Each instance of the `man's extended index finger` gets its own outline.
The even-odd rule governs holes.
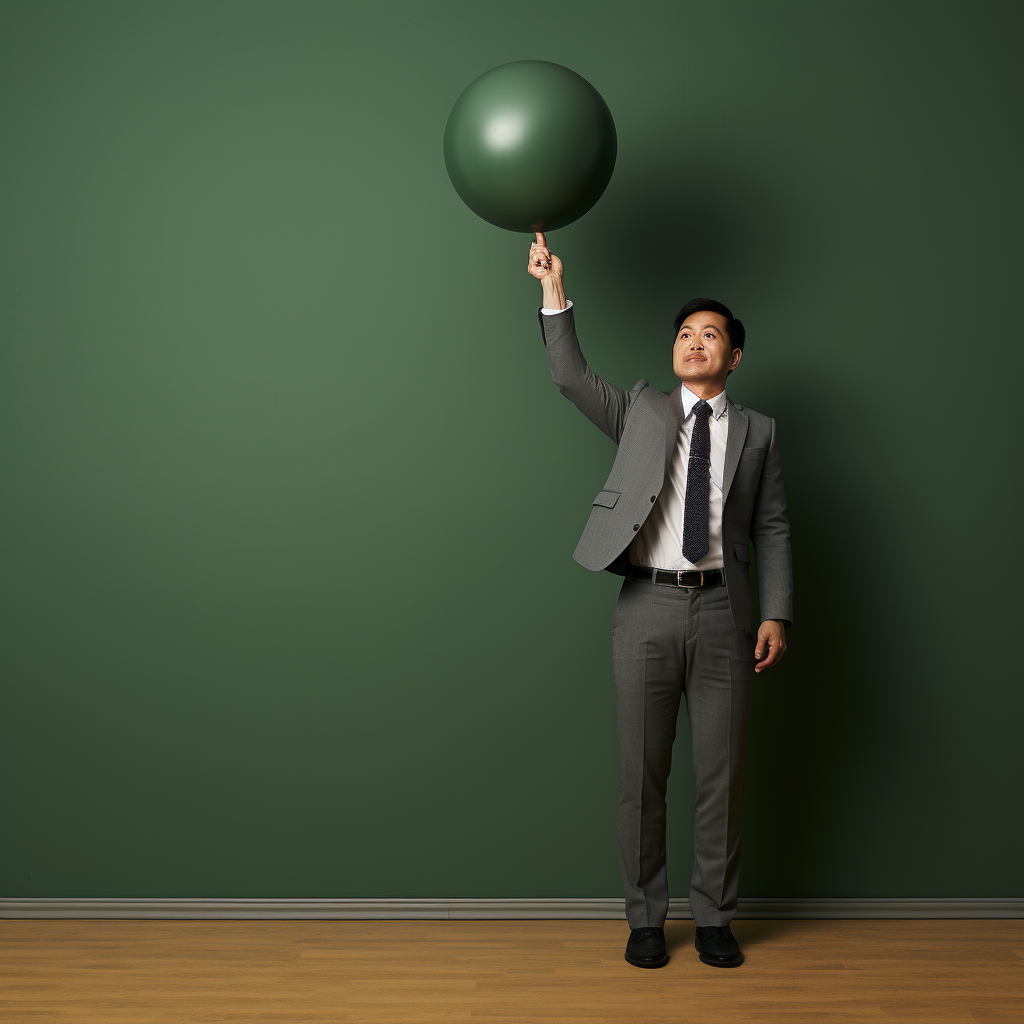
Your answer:
[[[541,245],[547,249],[546,240],[543,232],[537,231],[536,234],[536,244]]]

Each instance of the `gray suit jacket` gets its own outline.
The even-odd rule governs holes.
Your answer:
[[[572,558],[587,568],[625,575],[630,544],[644,522],[662,488],[681,425],[682,413],[678,387],[669,392],[658,391],[641,378],[629,392],[616,387],[592,372],[581,351],[575,330],[573,306],[557,314],[543,314],[538,307],[540,327],[554,383],[567,398],[619,446],[607,483],[593,500],[593,509]],[[775,420],[727,399],[728,433],[724,469],[722,535],[725,575],[734,623],[748,633],[753,631],[750,543],[752,538],[757,561],[761,620],[776,619],[792,625],[793,577],[790,536]]]

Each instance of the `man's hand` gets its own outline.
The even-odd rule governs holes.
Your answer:
[[[543,283],[547,277],[552,277],[562,280],[563,268],[561,260],[548,249],[544,233],[536,231],[536,241],[531,244],[528,265],[528,273]]]
[[[547,248],[546,240],[543,232],[536,232],[536,241],[531,244],[528,265],[528,272],[541,282],[543,295],[542,303],[545,308],[560,310],[566,308],[562,276],[563,269],[561,260]]]
[[[781,621],[770,619],[762,622],[759,628],[755,650],[755,672],[759,672],[776,664],[781,658],[786,649],[785,629]]]

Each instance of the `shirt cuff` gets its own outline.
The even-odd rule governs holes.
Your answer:
[[[563,312],[573,305],[571,300],[566,299],[566,305],[565,309],[559,310],[543,307],[541,308],[541,312],[547,315],[551,315]]]

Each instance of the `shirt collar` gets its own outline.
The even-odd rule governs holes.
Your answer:
[[[699,399],[694,393],[681,382],[679,386],[684,420],[690,413],[693,407]],[[726,412],[727,403],[726,393],[724,390],[717,395],[707,400],[712,408],[712,413],[717,420]]]

